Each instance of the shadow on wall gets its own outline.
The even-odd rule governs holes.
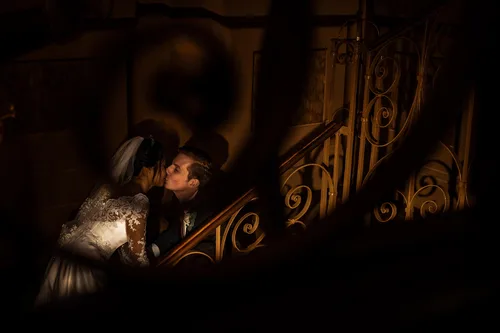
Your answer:
[[[228,142],[225,137],[218,133],[214,131],[196,132],[184,145],[195,147],[202,150],[208,154],[212,160],[214,170],[220,170],[227,161],[229,156],[229,146]]]

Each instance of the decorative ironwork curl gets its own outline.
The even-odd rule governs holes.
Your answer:
[[[389,95],[392,92],[398,87],[402,72],[401,66],[395,57],[387,56],[383,54],[387,52],[387,48],[397,42],[408,41],[415,51],[419,61],[419,65],[416,90],[408,115],[404,121],[404,123],[393,138],[384,143],[373,137],[370,126],[365,126],[365,133],[367,141],[374,147],[387,147],[399,140],[408,129],[414,114],[421,101],[423,93],[423,81],[420,73],[424,70],[421,58],[421,52],[416,43],[408,37],[400,37],[390,40],[381,46],[374,57],[375,61],[372,62],[367,72],[367,86],[369,90],[374,96],[365,107],[363,113],[363,117],[367,122],[370,118],[375,102],[383,100],[389,102],[389,106],[382,106],[379,110],[375,110],[375,114],[373,115],[374,123],[377,128],[386,128],[396,120],[398,113],[398,106]],[[391,65],[394,69],[393,77],[387,88],[383,88],[375,85],[374,81],[380,82],[387,78],[389,74],[389,69]],[[379,122],[379,119],[385,119],[384,123]]]
[[[344,65],[353,63],[356,50],[356,46],[354,41],[342,39],[343,40],[336,40],[334,46],[332,53],[332,57],[335,63],[342,64]],[[345,46],[345,50],[341,50],[341,46]]]
[[[396,217],[398,213],[398,209],[397,205],[393,202],[388,201],[383,203],[377,207],[374,208],[373,213],[378,222],[384,223],[392,220]],[[402,192],[398,190],[398,191],[395,192],[402,197],[406,206],[406,198]]]
[[[231,237],[231,241],[233,246],[235,250],[241,253],[247,253],[253,250],[258,247],[265,246],[261,244],[265,236],[264,232],[260,235],[257,238],[254,242],[243,249],[240,248],[237,241],[237,233],[240,225],[244,223],[242,230],[248,235],[252,235],[258,230],[259,226],[260,218],[258,214],[253,212],[248,212],[241,217],[236,223],[232,231]],[[245,222],[249,217],[253,218],[251,222]]]
[[[401,72],[400,65],[395,58],[381,55],[376,58],[377,60],[372,65],[369,72],[371,78],[374,78],[378,80],[383,80],[387,78],[390,72],[388,62],[391,62],[395,69],[393,74],[394,78],[390,83],[388,88],[384,89],[379,88],[374,86],[373,80],[369,80],[369,87],[372,92],[377,95],[383,94],[387,94],[397,87],[401,76]]]
[[[199,255],[206,258],[210,260],[211,263],[215,263],[215,260],[208,254],[204,252],[200,251],[195,251],[193,250],[188,252],[180,258],[175,262],[174,261],[173,266],[177,265],[178,263],[188,257],[195,255]]]
[[[285,206],[293,210],[298,208],[302,202],[302,196],[297,192],[302,189],[305,189],[307,194],[305,200],[305,202],[301,210],[292,217],[288,219],[288,225],[292,225],[296,223],[300,223],[305,229],[306,226],[303,221],[299,220],[309,211],[312,201],[312,190],[309,186],[305,185],[298,185],[288,190],[285,196]],[[329,193],[333,193],[334,189],[333,179],[327,169],[322,165],[315,163],[309,163],[298,167],[293,170],[286,178],[283,182],[282,189],[283,190],[288,182],[294,175],[308,167],[313,167],[318,168],[322,173],[322,177],[327,180],[327,184]]]
[[[377,101],[384,100],[389,101],[389,106],[383,106],[374,112],[373,118],[375,119],[375,123],[378,128],[386,128],[390,126],[395,120],[397,116],[397,104],[393,102],[391,98],[386,95],[380,94],[375,97],[370,101],[366,107],[364,116],[362,117],[365,119],[369,119],[370,115],[369,114],[372,110]],[[383,147],[391,145],[397,138],[397,135],[393,140],[383,143],[374,137],[369,126],[366,126],[365,129],[366,140],[373,146],[379,147]],[[382,118],[382,121],[378,120]]]
[[[448,195],[444,189],[440,185],[430,184],[432,185],[427,185],[420,188],[414,193],[409,203],[411,205],[416,197],[422,192],[427,189],[431,189],[431,188],[439,190],[442,194],[444,199],[444,204],[442,210],[443,213],[447,211],[449,207],[449,200]],[[428,213],[434,214],[438,212],[439,206],[435,200],[425,200],[420,206],[420,217],[425,218]]]
[[[262,243],[266,235],[264,232],[258,234],[255,241],[243,248],[239,245],[238,236],[240,229],[247,235],[255,235],[260,229],[260,218],[257,212],[248,212],[239,217],[242,211],[247,206],[243,206],[232,215],[224,229],[223,234],[220,240],[220,254],[224,253],[229,235],[231,236],[231,245],[233,249],[240,253],[248,253],[259,247],[266,246]],[[310,209],[312,202],[312,189],[306,185],[298,185],[288,190],[284,198],[286,207],[293,210],[299,208],[302,204],[302,208],[298,212],[288,219],[287,224],[288,227],[298,224],[305,229],[307,225],[301,219]],[[324,166],[314,163],[308,163],[293,169],[284,180],[282,186],[282,190],[285,188],[288,182],[293,176],[306,168],[311,167],[319,168],[325,178],[328,184],[329,193],[333,193],[334,187],[333,180],[328,171]],[[304,189],[307,192],[305,197],[297,192]],[[248,203],[258,200],[258,197],[254,197]]]
[[[409,199],[401,191],[397,191],[396,194],[404,199],[404,206],[408,209],[413,206],[417,197],[422,196],[423,193],[430,190],[435,190],[440,193],[443,199],[443,204],[440,206],[436,200],[424,200],[419,206],[420,215],[423,219],[429,215],[427,214],[435,214],[439,212],[444,213],[450,209],[452,201],[448,192],[441,185],[435,184],[426,184],[416,189]],[[469,193],[467,193],[466,187],[463,182],[464,172],[464,166],[460,164],[458,158],[452,148],[441,141],[438,142],[450,156],[457,171],[457,179],[458,183],[457,188],[458,192],[463,191],[464,200],[465,206],[470,206]],[[394,219],[397,215],[398,211],[397,205],[393,202],[385,202],[374,208],[373,213],[378,222],[387,222]],[[390,155],[390,153],[379,160],[363,179],[363,184],[371,177],[377,168],[378,165]],[[459,209],[460,202],[458,199],[453,207],[455,209]],[[429,175],[423,175],[420,179],[427,177]]]
[[[260,219],[257,213],[251,212],[245,214],[237,220],[236,219],[245,206],[243,206],[232,215],[224,229],[224,232],[220,242],[221,253],[225,253],[224,252],[225,247],[229,233],[232,229],[231,236],[231,243],[234,249],[239,252],[246,253],[251,251],[258,247],[263,246],[261,243],[265,236],[265,233],[263,233],[258,237],[256,241],[249,245],[244,249],[240,248],[237,243],[237,233],[240,226],[246,220],[250,217],[252,217],[252,221],[243,225],[243,232],[249,235],[254,234],[258,230]],[[254,196],[249,202],[249,203],[257,200],[259,198]]]

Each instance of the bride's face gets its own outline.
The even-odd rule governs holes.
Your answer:
[[[158,187],[163,187],[165,182],[166,176],[166,168],[165,161],[163,160],[159,162],[155,168],[152,168],[153,176],[153,186]]]

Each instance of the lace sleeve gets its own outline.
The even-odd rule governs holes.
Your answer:
[[[110,198],[110,193],[109,186],[105,185],[96,185],[90,194],[81,205],[74,219],[62,225],[58,242],[59,246],[63,246],[80,237],[84,236],[92,226],[92,224],[87,222],[92,220],[91,216],[100,212],[103,203]]]
[[[125,216],[127,239],[127,243],[120,248],[120,252],[121,258],[124,263],[132,265],[147,266],[149,263],[145,249],[145,238],[147,217],[149,210],[149,201],[145,195],[136,195],[131,203],[130,211]]]

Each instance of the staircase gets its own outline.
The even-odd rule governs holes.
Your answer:
[[[326,63],[331,73],[326,85],[327,96],[344,96],[326,101],[329,118],[283,156],[280,171],[282,178],[282,192],[288,218],[287,227],[303,229],[332,212],[338,204],[348,199],[375,173],[378,165],[393,152],[410,131],[429,90],[433,88],[434,80],[444,59],[440,45],[446,45],[450,24],[441,14],[446,8],[441,7],[427,15],[421,20],[371,40],[362,38],[368,34],[366,24],[359,24],[356,38],[332,38]],[[467,191],[468,177],[471,161],[471,147],[475,108],[474,93],[471,93],[460,118],[456,120],[453,129],[439,144],[426,163],[412,174],[404,184],[366,215],[366,226],[370,227],[385,223],[402,223],[406,220],[418,220],[432,214],[438,214],[453,210],[461,210],[471,205],[473,200]],[[203,226],[194,231],[159,261],[158,265],[175,265],[189,256],[202,256],[214,264],[228,257],[247,253],[265,245],[266,236],[259,226],[258,195],[255,189],[249,189],[244,195],[216,215]],[[195,250],[196,243],[215,233],[215,252],[211,253]],[[344,86],[334,84],[337,77],[344,75]]]

